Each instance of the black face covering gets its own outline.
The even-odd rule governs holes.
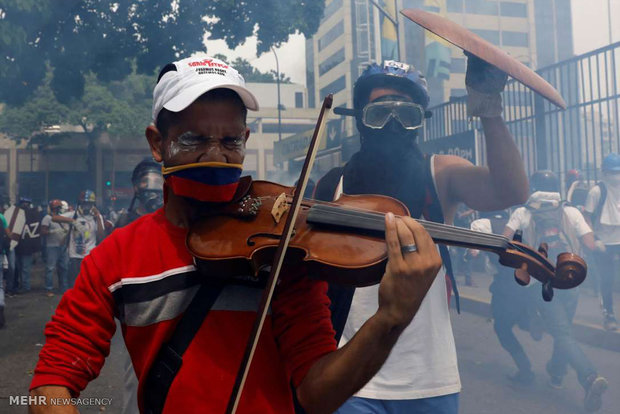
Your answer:
[[[137,191],[136,197],[147,212],[151,213],[163,206],[163,190],[151,190],[145,189]]]
[[[425,193],[424,185],[425,163],[424,157],[416,143],[417,130],[406,130],[397,120],[392,119],[381,129],[374,129],[367,127],[357,118],[357,126],[361,136],[361,150],[355,154],[347,164],[344,171],[344,192],[348,194],[380,194],[390,196],[398,199],[407,205],[413,217],[419,217],[424,203]]]

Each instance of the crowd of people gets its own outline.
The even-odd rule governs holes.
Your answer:
[[[76,206],[72,206],[65,200],[53,199],[45,206],[34,206],[31,198],[22,196],[15,205],[5,207],[0,215],[0,220],[2,227],[2,277],[0,281],[0,329],[6,324],[4,313],[5,297],[29,292],[31,288],[32,265],[39,257],[44,265],[44,294],[49,297],[64,293],[73,286],[80,271],[82,260],[108,235],[115,229],[126,225],[141,215],[154,211],[163,205],[163,182],[160,165],[149,158],[142,161],[136,166],[132,175],[132,182],[135,194],[129,207],[118,212],[108,208],[107,214],[102,214],[96,206],[96,195],[91,189],[80,192]]]
[[[595,280],[590,285],[599,298],[602,315],[602,327],[610,332],[618,329],[613,307],[614,280],[618,277],[618,249],[620,245],[620,205],[614,193],[608,193],[620,190],[620,155],[611,152],[602,162],[602,180],[594,184],[585,181],[580,171],[573,169],[566,174],[566,198],[562,199],[559,178],[554,172],[547,170],[536,171],[530,178],[531,193],[526,203],[513,209],[485,212],[466,212],[473,218],[468,224],[472,230],[506,236],[509,240],[517,234],[520,239],[534,247],[542,246],[552,262],[559,253],[571,252],[586,258],[589,268],[589,278]],[[525,289],[515,284],[511,269],[498,266],[489,255],[474,249],[467,249],[461,256],[463,264],[460,269],[466,285],[473,286],[472,274],[492,276],[491,291],[491,312],[495,332],[502,347],[509,353],[517,368],[516,373],[508,376],[511,381],[523,385],[532,385],[535,376],[529,357],[513,331],[515,326],[529,332],[533,339],[540,340],[545,329],[553,339],[552,355],[546,366],[550,387],[560,389],[568,367],[572,367],[586,393],[584,404],[587,411],[597,411],[601,405],[600,395],[608,386],[607,380],[599,374],[574,337],[572,326],[578,303],[578,289],[558,290],[550,302],[542,300],[539,283],[532,283]]]

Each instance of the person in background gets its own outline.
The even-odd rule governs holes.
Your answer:
[[[72,288],[80,271],[81,262],[99,242],[101,242],[105,236],[105,229],[102,216],[95,205],[96,198],[95,193],[91,190],[84,190],[80,194],[75,212],[56,215],[52,215],[52,221],[58,223],[70,223],[70,232],[68,242],[68,255],[69,259],[68,282],[68,287]]]
[[[124,227],[145,214],[153,213],[163,206],[163,178],[161,170],[161,165],[150,158],[146,158],[134,167],[132,175],[132,182],[134,190],[134,196],[131,202],[129,209],[118,217],[116,228]],[[137,395],[138,389],[138,381],[130,356],[125,347],[123,348],[124,370],[124,386],[122,406],[122,414],[131,414],[139,412],[138,407]]]
[[[136,165],[132,174],[132,183],[134,190],[134,196],[127,211],[120,215],[116,223],[117,228],[123,227],[145,214],[152,213],[163,206],[163,178],[161,170],[161,165],[150,158],[146,158]]]
[[[53,276],[54,270],[56,270],[58,279],[58,286],[60,293],[64,293],[68,288],[67,275],[68,271],[67,238],[69,233],[70,223],[61,223],[52,221],[52,216],[69,215],[67,202],[57,199],[49,201],[49,213],[41,220],[41,235],[45,237],[45,289],[48,297],[54,296],[53,289],[54,285],[53,280]]]
[[[597,248],[594,253],[595,261],[600,284],[601,304],[603,316],[603,328],[610,331],[618,330],[618,326],[613,307],[613,297],[614,281],[620,273],[620,156],[616,153],[611,153],[604,158],[602,165],[603,179],[589,191],[585,205],[584,215],[589,224],[594,230]]]
[[[21,284],[21,291],[26,292],[31,290],[30,278],[34,255],[41,250],[40,234],[39,230],[40,222],[40,213],[37,208],[33,207],[31,199],[26,197],[20,197],[20,206],[25,212],[26,222],[22,233],[20,242],[15,249],[16,262],[16,266]]]
[[[536,247],[546,244],[548,257],[554,258],[561,253],[568,252],[583,256],[583,247],[591,251],[595,249],[594,234],[577,208],[563,204],[559,191],[560,185],[557,176],[550,170],[542,170],[534,173],[529,181],[532,193],[525,206],[514,210],[505,228],[503,235],[511,239],[517,230],[523,231],[523,242]],[[560,389],[569,364],[575,371],[579,381],[585,392],[584,407],[588,412],[598,411],[602,404],[602,395],[608,387],[608,381],[598,374],[596,369],[580,347],[573,335],[572,325],[578,302],[578,289],[556,289],[553,298],[550,302],[540,302],[540,309],[548,330],[553,338],[553,353],[545,368],[550,376],[549,386]]]
[[[468,249],[468,262],[480,273],[493,276],[493,280],[489,288],[491,295],[491,312],[493,319],[493,327],[502,348],[509,353],[518,368],[516,373],[508,376],[509,380],[517,384],[526,385],[533,383],[535,375],[529,358],[513,331],[515,324],[524,330],[529,330],[534,340],[540,340],[542,336],[542,327],[536,304],[540,300],[538,291],[529,287],[525,288],[516,284],[513,275],[513,270],[493,263],[489,254],[473,249]],[[471,230],[502,235],[509,218],[509,211],[501,210],[489,212],[480,212],[480,218],[471,223]]]
[[[3,261],[5,256],[5,252],[8,251],[10,238],[10,233],[8,229],[8,224],[4,215],[0,213],[0,261]],[[5,326],[5,316],[4,312],[5,304],[4,277],[3,278],[4,271],[4,267],[0,263],[0,329]]]
[[[588,181],[585,180],[580,170],[576,169],[571,169],[566,174],[566,187],[567,191],[566,196],[566,201],[572,206],[577,208],[583,214],[585,210],[586,199],[590,189]]]

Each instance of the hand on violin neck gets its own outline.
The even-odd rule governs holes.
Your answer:
[[[388,253],[388,260],[385,273],[379,288],[379,308],[376,315],[393,329],[402,330],[409,324],[415,315],[424,297],[431,286],[442,264],[440,256],[430,236],[424,228],[413,219],[407,217],[397,218],[388,212],[386,216],[386,238]],[[418,248],[414,251],[408,251],[413,244]]]

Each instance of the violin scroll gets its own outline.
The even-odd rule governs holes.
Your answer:
[[[562,253],[557,256],[556,271],[555,278],[556,276],[556,287],[561,288],[571,288],[579,285],[584,281],[587,273],[587,264],[582,258],[575,254],[571,253]]]
[[[515,269],[514,276],[517,283],[523,286],[528,285],[532,277],[543,283],[543,297],[549,301],[553,296],[553,288],[564,289],[574,288],[583,282],[587,273],[587,266],[584,260],[576,254],[570,253],[563,253],[558,255],[555,267],[546,256],[548,250],[545,245],[536,250],[520,242],[513,240],[510,247],[504,251],[498,252],[501,264]]]

